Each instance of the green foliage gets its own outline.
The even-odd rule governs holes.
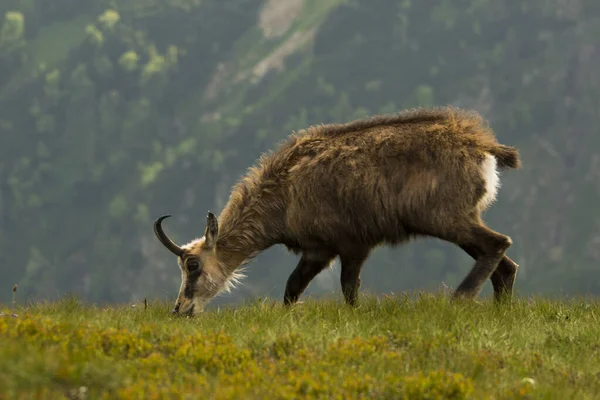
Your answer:
[[[95,26],[91,24],[87,25],[85,30],[89,40],[96,45],[99,46],[103,43],[104,39],[104,36],[102,32]]]
[[[25,29],[25,20],[24,16],[21,12],[15,11],[10,11],[5,13],[4,20],[3,24],[0,30],[0,48],[4,46],[13,46],[21,41],[23,37]]]
[[[120,20],[120,16],[118,12],[114,10],[110,9],[107,9],[103,14],[98,17],[98,22],[100,22],[105,30],[112,30],[119,21]]]
[[[600,393],[600,357],[593,350],[600,332],[597,322],[600,304],[582,299],[550,301],[539,298],[498,307],[492,304],[452,304],[441,294],[379,298],[363,296],[360,308],[352,309],[337,301],[309,301],[290,309],[269,302],[259,301],[240,307],[209,311],[193,319],[172,317],[168,311],[172,303],[153,302],[109,307],[88,306],[73,297],[11,310],[3,309],[0,315],[0,384],[6,396],[56,398],[81,394],[94,398],[179,398],[188,396],[227,399],[250,398],[307,399],[392,398],[424,399],[597,398]]]
[[[131,72],[138,68],[139,57],[137,53],[134,51],[130,50],[126,52],[119,58],[119,63],[126,71]]]

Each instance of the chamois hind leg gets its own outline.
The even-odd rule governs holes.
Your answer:
[[[511,298],[513,294],[513,288],[519,265],[512,260],[505,255],[492,275],[491,279],[494,289],[495,300],[498,301]]]
[[[361,268],[369,254],[369,249],[359,249],[361,248],[350,251],[346,251],[340,254],[341,266],[341,277],[340,279],[343,293],[346,303],[351,306],[355,306],[357,302],[358,293],[361,283],[360,276]]]
[[[511,246],[512,242],[510,237],[494,231],[485,226],[482,222],[478,221],[473,223],[462,232],[461,231],[458,240],[453,242],[462,247],[464,246],[477,249],[476,260],[475,265],[456,290],[453,297],[475,298],[478,295],[484,282],[491,277],[494,272],[505,255],[506,250]]]
[[[499,263],[496,269],[492,274],[490,278],[493,286],[494,294],[494,298],[496,302],[512,297],[513,288],[518,268],[518,264],[505,255]],[[479,253],[477,248],[466,245],[460,245],[461,249],[471,256],[472,258],[476,260]]]
[[[490,278],[497,268],[501,260],[505,257],[505,253],[512,243],[512,241],[510,237],[494,231],[487,227],[479,217],[473,216],[463,219],[454,218],[453,222],[446,225],[453,228],[440,232],[425,232],[428,234],[453,243],[461,247],[468,253],[469,248],[476,261],[474,266],[455,291],[453,298],[467,298],[472,299],[478,295],[485,281]]]
[[[284,297],[284,305],[290,305],[295,304],[300,296],[308,286],[311,280],[323,270],[332,262],[336,255],[329,251],[309,250],[305,250],[302,255],[296,267],[289,277],[286,286]]]

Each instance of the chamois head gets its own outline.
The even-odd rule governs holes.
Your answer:
[[[161,225],[162,221],[171,215],[162,216],[155,221],[154,226],[155,233],[160,242],[171,252],[177,256],[177,261],[181,271],[181,285],[174,309],[172,310],[173,314],[182,314],[193,315],[203,311],[205,305],[227,285],[228,281],[217,256],[217,241],[219,230],[217,217],[209,211],[204,236],[182,246],[175,244],[164,232]]]

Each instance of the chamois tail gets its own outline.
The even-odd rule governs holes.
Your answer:
[[[521,161],[519,155],[519,151],[514,147],[499,144],[489,150],[490,153],[497,159],[498,167],[503,168],[510,168],[517,169],[521,167]]]

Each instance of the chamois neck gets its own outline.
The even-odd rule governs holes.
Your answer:
[[[275,244],[275,241],[266,234],[267,230],[261,220],[257,215],[247,220],[241,220],[235,225],[223,224],[231,228],[219,233],[219,238],[217,242],[217,254],[224,268],[230,273],[251,260],[264,250]]]
[[[271,167],[265,170],[264,166],[260,168],[251,168],[247,175],[239,182],[234,187],[227,204],[219,217],[219,238],[217,242],[217,251],[222,262],[232,271],[249,261],[262,251],[277,243],[277,233],[282,223],[283,213],[282,196],[277,194],[281,187],[271,176],[273,172]]]

